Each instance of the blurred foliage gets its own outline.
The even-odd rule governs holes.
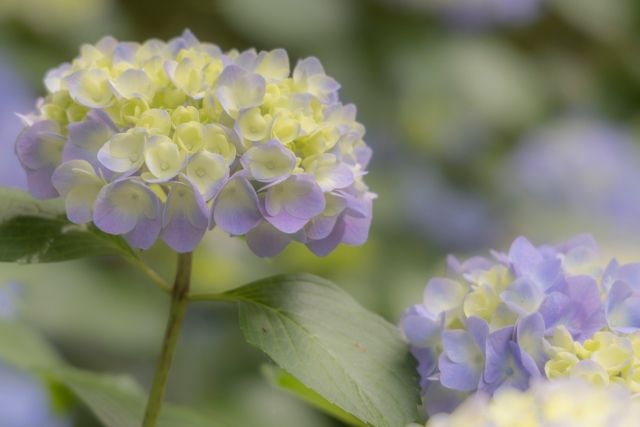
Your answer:
[[[195,253],[194,287],[198,291],[221,292],[273,274],[308,272],[334,280],[367,307],[395,323],[404,307],[420,300],[424,284],[432,275],[444,272],[444,256],[451,251],[463,255],[503,245],[524,232],[534,243],[561,241],[578,232],[592,232],[607,252],[622,253],[627,260],[638,260],[640,231],[636,170],[640,170],[640,3],[632,0],[539,0],[536,14],[521,20],[475,10],[471,27],[443,2],[434,0],[185,0],[178,3],[167,0],[4,0],[0,2],[0,89],[0,124],[0,143],[8,154],[19,130],[10,112],[24,109],[44,90],[41,80],[47,69],[72,58],[82,42],[94,42],[107,32],[121,39],[171,38],[189,26],[201,40],[217,43],[224,49],[285,47],[293,60],[312,55],[320,58],[328,73],[342,84],[341,97],[356,104],[374,154],[367,182],[380,197],[374,204],[374,220],[369,241],[362,247],[341,247],[326,258],[316,258],[301,245],[293,245],[272,261],[255,258],[240,239],[230,238],[217,230],[209,233]],[[0,265],[0,283],[19,282],[24,286],[19,315],[47,335],[65,358],[79,368],[128,374],[149,386],[169,302],[147,279],[118,258],[104,258],[36,266]],[[239,329],[236,309],[229,304],[202,302],[189,307],[167,399],[235,420],[238,425],[330,427],[342,425],[263,380],[259,369],[269,358],[246,344]],[[140,255],[168,280],[175,269],[175,255],[161,243]],[[481,0],[477,2],[495,12],[519,2],[515,0]],[[90,413],[73,412],[76,426],[96,426]],[[558,131],[578,116],[582,131],[575,133]]]

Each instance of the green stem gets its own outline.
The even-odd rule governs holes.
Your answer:
[[[189,301],[188,296],[192,266],[192,252],[178,254],[178,266],[172,293],[172,298],[170,312],[161,353],[158,361],[151,389],[148,403],[142,427],[156,427],[163,401],[172,362],[181,326],[187,305]]]
[[[139,259],[130,257],[131,258],[127,258],[131,264],[138,268],[142,272],[150,278],[159,288],[168,293],[172,293],[172,287],[150,267],[146,263]]]

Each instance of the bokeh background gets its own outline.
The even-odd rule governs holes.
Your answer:
[[[494,248],[504,250],[513,238],[524,233],[535,243],[557,243],[579,232],[593,233],[605,253],[623,261],[640,260],[640,2],[628,0],[180,0],[0,0],[0,185],[25,188],[25,178],[12,149],[22,125],[13,112],[28,113],[44,90],[41,79],[47,69],[75,57],[80,43],[93,43],[107,33],[122,40],[169,39],[188,27],[202,40],[216,43],[223,48],[287,49],[292,60],[315,55],[342,85],[341,99],[358,104],[358,118],[367,128],[366,140],[375,151],[367,182],[378,195],[370,239],[363,247],[341,247],[326,258],[315,258],[303,245],[295,244],[273,260],[254,258],[243,242],[214,231],[209,234],[195,252],[194,287],[220,292],[277,273],[306,271],[334,280],[367,307],[395,323],[404,307],[421,300],[423,286],[430,277],[443,274],[446,253],[464,256]],[[109,258],[33,266],[0,264],[0,317],[20,316],[43,332],[69,362],[81,368],[133,375],[146,388],[150,383],[163,332],[169,301],[145,277],[118,259]],[[194,303],[189,309],[169,387],[168,400],[200,408],[235,425],[328,427],[342,425],[268,384],[260,368],[271,363],[265,355],[244,343],[234,306],[223,303]],[[37,380],[0,364],[0,427],[98,426],[90,414],[78,406],[54,411],[46,388]],[[173,275],[175,256],[161,242],[143,255],[167,279]]]

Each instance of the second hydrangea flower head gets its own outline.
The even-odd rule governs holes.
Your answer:
[[[217,226],[233,235],[245,235],[250,249],[259,256],[275,256],[293,240],[304,243],[317,255],[325,256],[341,243],[357,245],[367,240],[374,196],[362,180],[372,152],[363,141],[364,127],[355,121],[356,107],[339,103],[337,82],[326,75],[321,64],[315,57],[299,61],[290,77],[289,58],[284,50],[257,53],[253,50],[223,53],[216,45],[199,42],[188,30],[182,36],[166,43],[153,39],[142,44],[118,41],[108,36],[94,46],[84,45],[75,61],[49,71],[44,82],[50,94],[38,104],[38,113],[22,118],[28,126],[17,142],[17,154],[28,176],[30,193],[39,198],[64,197],[70,221],[81,224],[92,221],[106,233],[121,234],[136,248],[149,248],[159,236],[178,253],[192,251],[208,229]]]
[[[450,256],[447,265],[447,278],[432,278],[426,286],[423,303],[407,309],[401,321],[401,327],[419,363],[418,367],[425,406],[430,415],[452,411],[473,392],[492,395],[499,390],[507,388],[526,390],[534,378],[553,380],[563,377],[581,377],[596,385],[622,387],[634,393],[640,392],[640,263],[620,265],[615,259],[604,263],[597,245],[590,236],[580,235],[561,245],[534,247],[524,236],[515,240],[508,253],[493,252],[494,261],[476,256],[462,263]]]

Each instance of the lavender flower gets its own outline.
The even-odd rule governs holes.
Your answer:
[[[313,57],[298,62],[291,75],[288,56],[284,50],[223,53],[217,46],[201,42],[189,31],[166,43],[153,39],[142,44],[121,42],[106,36],[94,46],[84,45],[73,62],[48,71],[44,82],[50,94],[38,105],[38,115],[26,118],[28,127],[17,141],[17,155],[26,173],[31,194],[38,198],[64,197],[69,219],[76,224],[92,221],[104,232],[123,235],[134,247],[147,249],[159,238],[179,253],[193,250],[207,231],[217,226],[232,235],[244,235],[251,250],[261,257],[278,255],[292,240],[304,243],[316,255],[325,256],[340,244],[361,245],[367,240],[374,196],[363,181],[371,151],[363,141],[364,127],[355,121],[356,106],[340,104],[338,96],[339,84],[325,73],[319,61]]]
[[[624,128],[586,114],[571,114],[559,118],[527,135],[509,157],[505,170],[509,171],[501,180],[505,195],[518,201],[512,205],[523,206],[532,217],[572,218],[572,223],[579,224],[588,223],[592,229],[604,227],[611,236],[622,241],[636,241],[638,237],[640,210],[640,192],[636,183],[640,178],[640,152],[632,134]],[[564,225],[572,232],[571,225],[564,221]],[[548,221],[541,221],[544,226],[548,227]]]
[[[533,378],[555,379],[568,376],[585,378],[596,384],[618,383],[632,390],[639,390],[640,368],[640,263],[620,265],[614,259],[603,269],[600,253],[594,239],[587,235],[580,235],[561,245],[535,247],[524,237],[516,238],[507,254],[492,251],[495,262],[477,256],[462,263],[452,256],[447,259],[447,278],[432,278],[426,285],[423,304],[412,306],[403,316],[400,325],[411,347],[412,354],[418,359],[424,405],[430,415],[454,410],[470,393],[493,394],[507,388],[527,389]]]

